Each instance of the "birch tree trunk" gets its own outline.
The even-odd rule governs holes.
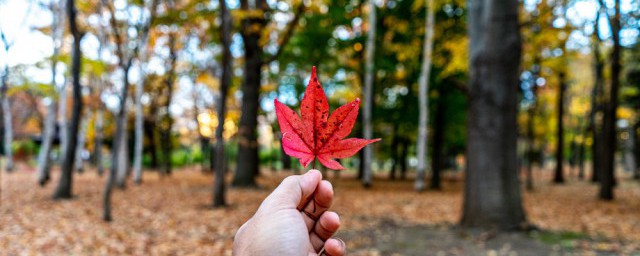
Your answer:
[[[45,125],[42,138],[42,146],[38,156],[38,165],[37,170],[38,178],[38,182],[40,186],[44,186],[50,179],[50,167],[51,162],[50,155],[54,134],[55,128],[55,109],[55,101],[52,101],[47,107],[47,113],[45,121]]]
[[[12,116],[10,102],[7,94],[8,86],[7,82],[8,78],[9,68],[7,63],[4,69],[4,73],[2,77],[2,84],[0,88],[1,94],[0,99],[2,107],[3,116],[4,134],[4,141],[5,165],[5,170],[10,173],[13,169],[13,163],[12,146],[11,148],[13,138],[12,121]],[[5,47],[6,52],[8,53],[8,47]]]
[[[134,159],[133,169],[134,175],[134,184],[141,184],[142,180],[142,165],[144,138],[143,108],[141,100],[144,92],[144,87],[146,80],[146,70],[149,53],[148,45],[149,41],[149,31],[156,14],[157,0],[153,0],[149,9],[150,11],[150,16],[142,32],[142,39],[140,44],[139,69],[139,73],[140,79],[137,87],[136,85],[135,106],[136,113],[135,126]]]
[[[51,102],[47,107],[47,112],[42,139],[42,146],[38,156],[38,165],[37,169],[38,177],[38,183],[43,187],[50,179],[51,157],[51,152],[53,141],[55,135],[56,115],[56,104],[55,97],[49,97],[53,100]],[[53,51],[51,65],[51,70],[52,78],[51,85],[54,91],[58,90],[56,81],[57,73],[57,65],[59,56],[59,52],[62,44],[62,38],[64,30],[63,22],[64,18],[64,1],[59,1],[59,3],[52,3],[50,9],[54,17],[51,25],[52,29],[51,38],[53,42]]]
[[[517,150],[517,90],[519,82],[519,68],[521,57],[521,41],[518,18],[518,0],[467,0],[468,9],[469,61],[470,76],[468,89],[467,140],[466,166],[462,226],[496,228],[503,230],[517,229],[522,227],[526,220],[521,198],[518,177]]]
[[[428,129],[428,93],[431,68],[433,44],[433,34],[435,18],[434,17],[434,0],[426,0],[426,9],[427,13],[426,18],[422,65],[419,81],[419,120],[417,148],[418,162],[416,181],[414,187],[416,191],[423,191],[425,188],[425,176],[427,163]]]
[[[122,132],[121,136],[117,137],[118,143],[120,145],[115,153],[119,161],[112,163],[116,165],[116,180],[115,185],[119,188],[125,188],[126,183],[127,171],[129,163],[128,150],[128,138],[129,134],[128,129],[128,124],[126,114],[127,105],[126,103],[126,99],[124,99],[125,103],[121,106],[125,109],[125,115],[122,117],[123,121],[122,128]]]
[[[65,154],[68,143],[67,116],[66,111],[67,113],[67,79],[65,78],[64,82],[59,92],[58,99],[58,119],[57,124],[58,122],[59,140],[59,159],[64,159],[64,154]]]
[[[364,106],[363,113],[363,137],[369,140],[373,138],[372,116],[373,94],[373,89],[375,77],[375,51],[376,27],[377,21],[375,0],[369,0],[368,6],[369,10],[368,18],[369,30],[367,36],[365,58],[365,79],[363,91],[363,102]],[[373,177],[371,166],[373,155],[372,147],[365,147],[363,151],[364,157],[362,164],[363,168],[363,173],[362,182],[365,187],[370,187],[372,182],[372,175]]]

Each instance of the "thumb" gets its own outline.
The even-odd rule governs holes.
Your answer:
[[[275,189],[269,197],[270,201],[281,207],[302,209],[313,195],[318,185],[322,179],[322,174],[317,170],[311,170],[303,175],[295,175],[289,176],[283,180],[281,184]]]

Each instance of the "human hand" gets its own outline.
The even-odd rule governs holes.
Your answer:
[[[318,255],[341,256],[345,254],[346,247],[343,241],[332,237],[340,226],[339,216],[334,212],[328,211],[333,199],[333,188],[330,182],[323,180],[320,172],[316,170],[311,170],[305,174],[289,176],[264,200],[254,216],[247,221],[237,232],[234,240],[233,255]]]

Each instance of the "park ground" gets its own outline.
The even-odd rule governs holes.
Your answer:
[[[546,173],[539,174],[535,191],[522,193],[528,220],[541,230],[527,233],[497,233],[493,231],[461,229],[454,224],[460,219],[462,204],[462,177],[456,174],[446,175],[442,191],[413,192],[411,181],[391,181],[378,177],[371,189],[364,189],[349,171],[336,178],[330,171],[326,177],[335,185],[336,197],[333,209],[341,215],[342,228],[338,235],[346,241],[350,255],[640,255],[640,182],[622,178],[616,190],[616,200],[611,202],[596,200],[597,186],[587,181],[579,181],[572,176],[566,185],[551,185]],[[233,237],[238,227],[251,216],[262,200],[289,172],[273,172],[265,170],[258,180],[260,188],[254,189],[229,188],[227,196],[229,207],[218,209],[209,208],[212,194],[212,175],[200,173],[199,168],[186,168],[175,171],[172,176],[162,178],[153,172],[145,172],[143,185],[137,186],[129,183],[125,190],[116,190],[113,197],[114,221],[110,223],[101,222],[101,198],[106,176],[98,177],[93,169],[75,175],[73,200],[53,201],[51,195],[56,184],[52,183],[42,188],[37,185],[33,167],[20,165],[14,173],[1,173],[0,230],[0,254],[5,255],[124,255],[230,255]],[[53,180],[57,181],[58,171],[54,170]]]

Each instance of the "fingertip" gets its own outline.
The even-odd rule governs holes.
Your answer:
[[[333,202],[334,193],[332,185],[329,181],[323,180],[322,180],[318,186],[315,198],[317,204],[325,208],[330,208]]]
[[[326,220],[321,223],[324,229],[329,232],[333,233],[337,231],[339,229],[340,225],[340,219],[339,215],[335,212],[331,211],[328,211],[323,214],[322,219]]]
[[[329,239],[325,242],[324,251],[326,255],[333,256],[340,256],[345,255],[346,250],[346,246],[344,242],[340,239],[334,238],[330,238],[332,239]]]
[[[315,169],[310,169],[306,174],[305,172],[305,176],[309,175],[318,176],[320,177],[320,180],[322,180],[322,174],[319,170]]]
[[[302,177],[303,183],[302,185],[310,186],[315,190],[322,179],[322,175],[319,170],[312,169],[305,173]]]

